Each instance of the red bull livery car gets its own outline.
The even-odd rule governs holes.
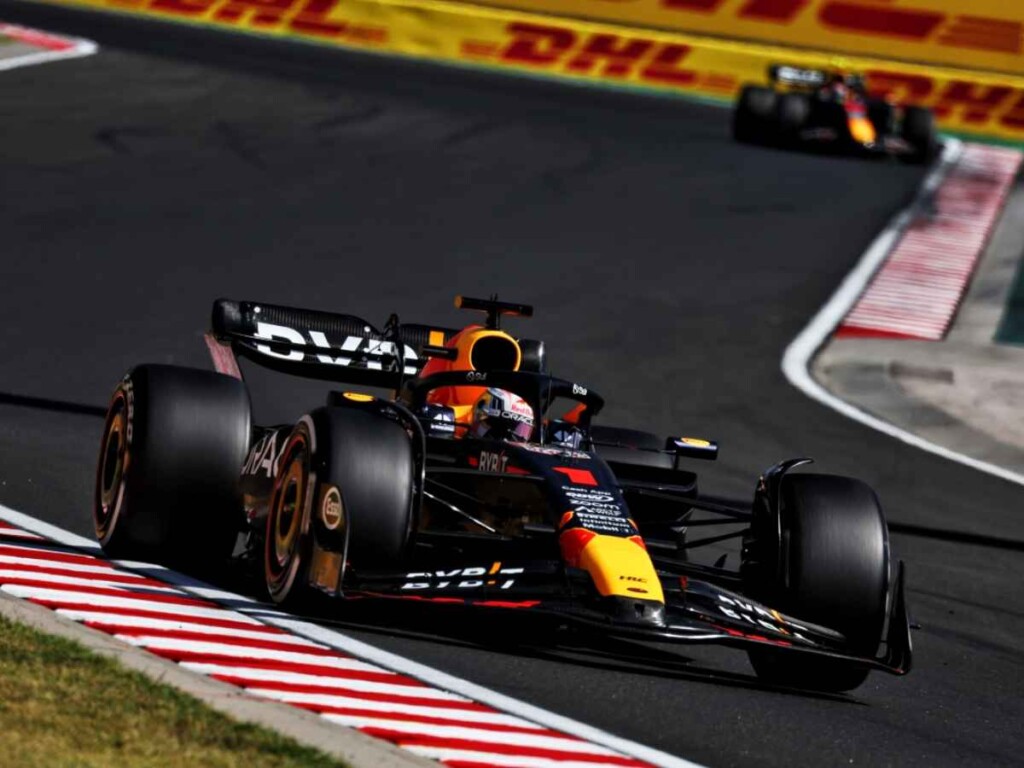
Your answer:
[[[530,306],[460,297],[456,306],[484,313],[484,321],[459,330],[401,322],[393,315],[381,331],[355,316],[220,299],[214,306],[209,342],[218,372],[159,365],[138,365],[115,387],[99,456],[93,515],[97,540],[114,557],[156,558],[181,567],[224,560],[255,571],[272,602],[288,605],[311,595],[328,596],[342,612],[347,602],[410,601],[440,611],[451,605],[512,616],[543,615],[600,635],[685,643],[720,643],[745,649],[758,676],[772,684],[831,691],[853,690],[874,669],[902,675],[910,669],[911,649],[901,563],[890,562],[887,527],[876,495],[865,483],[845,477],[793,471],[809,459],[783,461],[760,475],[749,503],[736,504],[701,496],[692,463],[716,459],[715,442],[673,435],[666,438],[599,422],[604,401],[590,386],[549,374],[543,343],[518,337],[501,328],[502,317],[532,315]],[[324,406],[314,407],[295,423],[266,426],[252,424],[249,396],[236,364],[238,356],[287,374],[338,382]],[[743,540],[739,569],[693,562],[690,552],[728,538]],[[719,534],[692,537],[712,525]]]
[[[860,75],[836,71],[805,69],[787,66],[772,66],[769,71],[770,87],[747,85],[742,90],[733,114],[733,134],[737,141],[791,147],[823,147],[851,153],[893,155],[911,162],[928,163],[937,155],[940,146],[932,112],[924,107],[897,104],[871,95]]]

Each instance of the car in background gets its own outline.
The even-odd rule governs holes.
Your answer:
[[[909,162],[928,163],[937,156],[940,146],[932,111],[922,106],[897,104],[871,95],[862,75],[838,70],[808,69],[784,65],[769,67],[770,86],[748,84],[743,87],[733,113],[733,136],[739,142],[787,147],[817,147],[855,154],[896,156]]]

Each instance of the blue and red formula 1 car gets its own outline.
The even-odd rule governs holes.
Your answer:
[[[606,635],[685,643],[720,643],[744,648],[760,678],[775,684],[831,691],[853,690],[873,669],[902,674],[910,669],[911,651],[901,563],[890,563],[887,528],[877,497],[867,485],[849,478],[792,471],[808,459],[785,461],[762,474],[749,505],[731,505],[700,496],[689,462],[715,459],[718,445],[706,440],[651,434],[599,423],[603,400],[592,388],[548,373],[543,343],[516,337],[500,327],[503,316],[531,316],[529,306],[465,298],[456,305],[485,313],[485,321],[457,330],[389,321],[381,331],[358,317],[221,299],[214,306],[210,343],[222,373],[155,364],[134,367],[117,386],[106,418],[93,507],[96,536],[109,554],[185,564],[230,558],[257,571],[273,601],[286,605],[314,592],[335,598],[341,611],[349,600],[412,601],[441,610],[448,604],[550,616]],[[237,368],[237,357],[286,373],[339,383],[326,402],[290,425],[258,426],[251,422],[250,398]],[[710,542],[743,537],[740,569],[693,563],[687,554]],[[730,532],[690,539],[707,525]]]
[[[788,147],[818,147],[854,154],[896,156],[909,162],[926,163],[935,158],[940,148],[933,113],[925,107],[899,104],[870,95],[863,76],[834,70],[805,69],[789,66],[774,66],[769,69],[770,86],[746,85],[742,89],[733,114],[733,134],[737,141]]]

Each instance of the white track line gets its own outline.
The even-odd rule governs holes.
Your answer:
[[[4,537],[10,537],[14,538],[38,541],[42,539],[42,537],[26,532],[14,529],[2,528],[0,531]]]
[[[857,300],[875,273],[912,222],[914,213],[923,200],[935,192],[960,157],[963,147],[960,141],[951,138],[946,144],[940,161],[926,178],[914,202],[894,218],[875,240],[829,300],[787,348],[782,359],[782,371],[791,384],[813,399],[845,416],[914,447],[1024,487],[1024,475],[952,450],[932,442],[866,412],[830,393],[811,376],[809,368],[812,359]]]
[[[698,764],[606,732],[600,729],[530,704],[362,642],[336,631],[293,618],[275,609],[248,598],[211,587],[182,574],[157,566],[137,565],[146,575],[164,579],[195,595],[210,598],[215,594],[237,611],[250,612],[264,622],[393,671],[415,678],[434,686],[489,706],[509,715],[498,724],[522,724],[522,720],[571,735],[663,768],[703,768]],[[37,533],[58,543],[93,553],[102,554],[96,542],[1,505],[0,518],[19,527]],[[28,597],[27,592],[57,592],[53,590],[32,590],[12,586],[6,591]],[[332,662],[342,663],[347,660],[316,657],[312,663],[330,666]],[[488,753],[487,759],[493,763],[498,756]],[[61,597],[72,598],[72,593],[64,592]],[[435,717],[445,709],[430,712]],[[114,598],[105,598],[105,602],[112,603]],[[537,766],[549,761],[536,761]],[[139,638],[124,638],[130,642]],[[459,709],[450,712],[463,714]],[[449,759],[459,759],[459,754]]]
[[[50,35],[14,25],[0,23],[0,34],[19,41],[23,35],[32,36],[39,34],[46,37],[60,40],[67,43],[69,47],[58,50],[44,50],[19,56],[0,59],[0,71],[7,71],[22,67],[35,65],[67,59],[89,56],[97,52],[98,47],[94,42],[84,39]]]
[[[289,619],[269,622],[330,645],[358,657],[491,706],[499,710],[511,713],[561,732],[567,733],[647,762],[667,768],[695,768],[698,764],[619,737],[572,719],[524,702],[370,645],[337,632],[303,621]]]

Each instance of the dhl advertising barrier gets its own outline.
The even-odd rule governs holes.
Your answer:
[[[537,12],[622,23],[634,27],[654,28],[788,45],[814,50],[899,59],[909,61],[1024,75],[1024,3],[1020,0],[478,0],[483,3]]]
[[[118,12],[348,48],[597,84],[639,88],[655,92],[733,99],[744,82],[765,82],[769,64],[782,63],[808,67],[839,65],[866,72],[871,90],[934,108],[944,129],[1024,143],[1024,78],[894,63],[881,59],[851,57],[840,61],[829,55],[678,33],[628,29],[612,25],[431,0],[41,0],[48,3]]]

